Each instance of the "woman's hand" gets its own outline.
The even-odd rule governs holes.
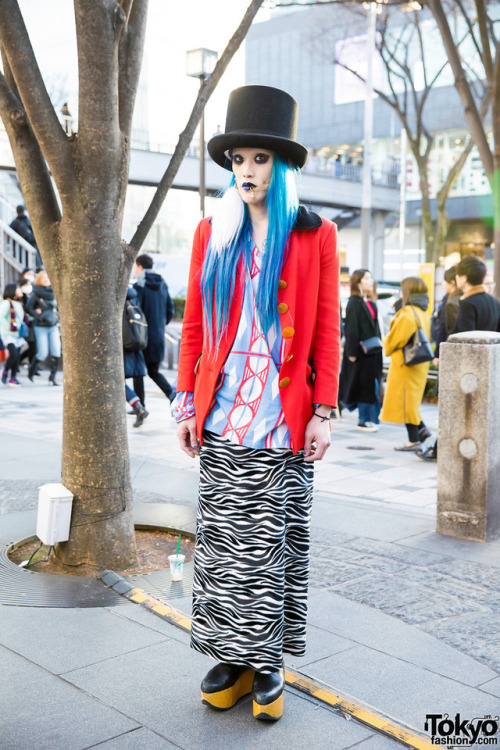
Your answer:
[[[433,358],[432,362],[435,367],[438,367],[439,365],[439,358],[435,358],[437,357]]]
[[[354,356],[349,356],[348,358],[350,362],[354,363],[355,361],[356,363],[357,358]]]
[[[177,430],[177,435],[181,449],[193,458],[201,452],[198,444],[197,435],[196,417],[194,416],[179,422]]]
[[[305,434],[304,455],[304,461],[309,462],[321,460],[324,456],[331,443],[329,418],[323,421],[318,417],[313,415],[306,426]],[[321,406],[314,410],[323,416],[329,416],[332,407],[322,407]]]

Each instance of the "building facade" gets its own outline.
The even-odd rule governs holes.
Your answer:
[[[246,83],[275,86],[289,91],[299,102],[299,139],[311,150],[309,169],[328,172],[361,183],[364,151],[365,83],[336,61],[366,77],[368,59],[371,63],[374,88],[388,95],[394,92],[403,101],[403,84],[391,90],[385,66],[379,54],[369,57],[367,53],[367,14],[360,7],[326,6],[314,7],[283,15],[277,10],[272,20],[252,26],[246,40]],[[420,179],[415,159],[409,149],[401,154],[401,121],[394,109],[379,96],[374,96],[371,156],[372,182],[400,187],[403,178],[406,186],[404,247],[401,247],[400,212],[374,211],[372,215],[372,244],[371,263],[378,278],[397,280],[415,270],[425,257],[421,209]],[[428,169],[432,212],[436,213],[436,196],[453,164],[467,145],[470,137],[462,108],[433,18],[426,10],[419,14],[418,22],[422,31],[424,52],[423,60],[418,40],[409,23],[411,14],[404,14],[397,8],[391,10],[390,25],[385,28],[386,40],[395,50],[397,38],[405,43],[404,58],[418,90],[422,90],[425,80],[438,76],[425,104],[424,123],[433,140]],[[458,253],[481,252],[492,239],[491,220],[493,209],[490,187],[477,152],[474,146],[450,192],[446,208],[450,221],[448,234],[439,253],[444,257]],[[354,211],[349,221],[340,216],[339,235],[346,264],[351,270],[361,264],[361,240],[359,212]],[[471,66],[476,64],[471,43],[465,39],[464,52]],[[410,124],[415,125],[415,106],[410,96],[407,101]],[[336,214],[330,211],[326,216],[335,220]],[[376,26],[383,28],[381,18]]]

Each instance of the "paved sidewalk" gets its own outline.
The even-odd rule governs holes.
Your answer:
[[[312,528],[312,554],[307,657],[287,660],[288,665],[423,732],[427,713],[459,715],[464,719],[500,714],[500,541],[484,544],[453,539],[435,534],[436,466],[392,449],[406,438],[404,427],[382,424],[378,433],[364,434],[357,430],[354,414],[333,423],[333,444],[326,460],[316,467],[316,490]],[[186,750],[286,748],[389,750],[398,744],[288,688],[283,719],[274,726],[253,721],[248,698],[227,714],[214,713],[199,703],[199,683],[211,662],[188,648],[188,635],[137,605],[123,600],[120,605],[80,609],[0,605],[0,748],[23,750],[34,745],[47,750],[72,750],[95,747],[117,749],[182,748]],[[23,376],[23,389],[0,388],[0,533],[14,513],[36,509],[38,485],[60,479],[62,388],[48,388],[45,378],[30,385]],[[181,513],[194,514],[198,466],[176,447],[175,427],[164,396],[146,380],[149,417],[141,429],[128,428],[135,499],[142,503],[174,503]],[[424,405],[423,419],[436,435],[437,407]],[[170,600],[173,605],[189,614],[190,596]]]

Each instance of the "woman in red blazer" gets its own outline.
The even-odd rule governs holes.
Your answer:
[[[192,647],[219,661],[201,682],[202,701],[217,709],[231,708],[241,696],[252,692],[254,717],[274,721],[282,716],[284,680],[283,651],[299,656],[305,652],[309,532],[314,461],[321,460],[330,444],[329,415],[337,400],[340,340],[339,317],[339,268],[335,225],[299,205],[294,178],[307,159],[307,150],[295,140],[297,104],[287,92],[264,86],[246,86],[231,92],[225,133],[213,137],[207,147],[213,159],[234,174],[211,219],[200,222],[194,240],[174,408],[181,448],[190,456],[200,455],[200,490],[193,587]]]

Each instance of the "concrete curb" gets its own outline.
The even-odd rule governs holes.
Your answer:
[[[329,685],[287,667],[285,671],[286,685],[327,705],[347,719],[353,720],[376,731],[381,734],[400,743],[405,746],[417,750],[429,750],[434,747],[428,736],[419,732],[414,728],[378,710],[347,695],[342,695]],[[103,583],[117,593],[183,630],[189,632],[191,628],[191,619],[181,611],[135,587],[114,571],[106,570],[99,577]]]

